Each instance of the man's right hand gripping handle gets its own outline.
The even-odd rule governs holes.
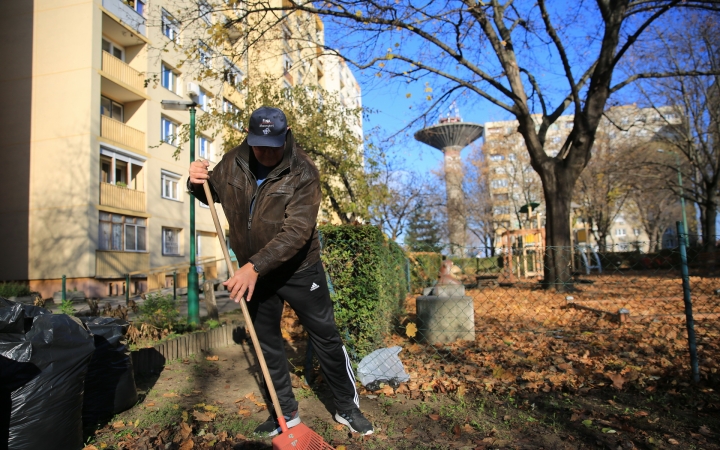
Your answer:
[[[209,162],[201,159],[195,161],[190,164],[189,173],[189,179],[190,183],[197,184],[204,184],[207,179],[209,178],[209,174],[208,170],[209,166]]]

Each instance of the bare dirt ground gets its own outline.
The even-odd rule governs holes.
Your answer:
[[[718,321],[711,317],[700,321],[701,383],[691,384],[683,320],[678,315],[677,300],[643,301],[643,297],[677,298],[677,282],[638,275],[631,283],[626,279],[588,286],[573,295],[582,304],[613,312],[620,306],[652,316],[651,320],[619,324],[606,315],[567,307],[566,295],[537,290],[533,285],[470,291],[476,303],[476,341],[433,346],[422,344],[407,335],[415,319],[414,298],[408,297],[407,312],[395,336],[389,337],[387,345],[402,345],[401,358],[411,380],[394,388],[386,385],[371,393],[358,384],[362,409],[377,429],[374,436],[354,437],[333,420],[334,410],[328,388],[319,375],[310,387],[303,382],[304,338],[291,313],[284,316],[288,354],[294,366],[294,387],[303,421],[337,449],[578,449],[585,448],[630,449],[720,449],[720,401],[718,377]],[[252,429],[270,415],[260,386],[259,371],[248,343],[168,363],[159,375],[137,380],[143,398],[134,408],[119,415],[88,440],[87,450],[106,448],[125,449],[270,449],[272,440],[252,437]],[[668,287],[662,296],[646,294],[652,285]],[[715,308],[714,297],[704,295],[705,304]],[[716,288],[716,280],[695,280],[699,283],[713,283],[706,292]],[[223,316],[225,320],[239,320],[238,312]],[[598,300],[614,303],[597,307]]]

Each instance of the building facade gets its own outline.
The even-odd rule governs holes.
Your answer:
[[[202,0],[196,5],[199,16],[194,27],[185,27],[173,14],[178,3],[169,0],[146,3],[141,0],[37,0],[33,2],[3,2],[0,6],[0,22],[5,44],[0,52],[9,64],[0,76],[0,85],[12,106],[1,113],[0,128],[5,136],[0,161],[13,172],[0,182],[6,194],[0,213],[2,228],[0,239],[5,256],[0,263],[0,280],[28,282],[31,288],[47,298],[60,289],[62,276],[67,278],[67,289],[84,291],[88,298],[122,294],[126,287],[134,294],[167,285],[174,270],[182,287],[188,268],[190,245],[190,197],[185,188],[190,157],[187,141],[182,143],[181,130],[189,121],[189,112],[162,109],[161,100],[195,100],[198,120],[213,108],[229,113],[243,107],[242,80],[252,72],[252,51],[243,59],[229,60],[202,43],[203,30],[231,17],[239,3],[217,12]],[[324,40],[321,20],[306,16],[295,22],[314,44],[298,49],[279,42],[280,49],[264,60],[265,68],[281,68],[278,79],[287,84],[324,84],[335,61],[317,53]],[[209,277],[225,276],[222,255],[209,209],[196,200],[197,261]],[[196,134],[195,157],[217,162],[223,156],[223,131],[210,129]],[[232,45],[246,45],[246,29],[231,28]],[[198,55],[190,64],[181,44],[193,41]],[[217,77],[197,77],[206,67],[221,74]],[[344,94],[359,101],[358,83]],[[130,286],[124,284],[126,274],[133,274]],[[221,222],[227,233],[228,225],[220,210]]]

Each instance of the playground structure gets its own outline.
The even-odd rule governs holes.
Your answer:
[[[520,278],[537,278],[543,275],[543,264],[545,248],[545,228],[533,228],[529,229],[507,230],[501,234],[501,238],[503,249],[503,273],[502,277],[504,282],[514,283]]]

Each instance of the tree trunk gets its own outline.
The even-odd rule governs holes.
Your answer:
[[[716,225],[717,213],[717,204],[715,196],[708,196],[711,198],[708,198],[703,206],[704,213],[701,218],[703,221],[702,225],[703,237],[703,247],[706,249],[714,248],[717,237],[716,235],[717,231]]]
[[[572,249],[570,239],[570,208],[572,192],[577,176],[570,169],[553,165],[549,171],[547,166],[541,175],[547,211],[546,230],[546,250],[544,260],[544,278],[543,283],[546,288],[554,288],[560,292],[573,290],[572,279]]]

